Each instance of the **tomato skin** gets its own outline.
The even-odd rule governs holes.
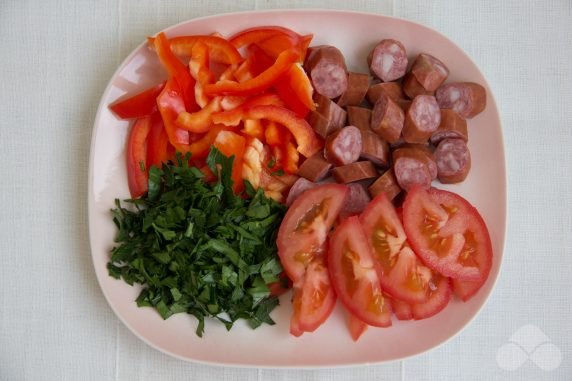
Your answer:
[[[300,332],[313,332],[326,321],[335,306],[336,296],[330,282],[328,271],[324,262],[324,257],[318,256],[309,264],[303,277],[293,284],[293,307],[294,311],[291,323],[292,333],[295,337]]]
[[[342,221],[331,236],[328,253],[328,264],[331,280],[339,299],[350,312],[360,320],[370,325],[380,327],[391,327],[391,305],[389,299],[383,295],[372,251],[367,243],[367,239],[357,216],[352,216]]]
[[[421,303],[427,301],[432,273],[428,268],[424,266],[407,244],[407,238],[398,214],[395,208],[384,192],[371,201],[359,217],[378,266],[381,285],[383,290],[395,298],[408,303]]]
[[[368,326],[367,324],[360,320],[352,314],[348,312],[347,315],[347,326],[353,341],[357,341],[366,330],[367,330]]]
[[[324,184],[304,192],[289,208],[280,226],[277,238],[278,253],[284,270],[290,279],[295,283],[303,277],[307,266],[311,263],[313,258],[318,256],[323,255],[327,236],[341,209],[349,189],[345,185],[337,184]],[[307,221],[310,226],[304,227],[300,222],[312,212],[317,212],[313,219]]]
[[[440,277],[436,285],[437,289],[432,292],[427,302],[411,305],[411,309],[414,320],[422,320],[433,316],[442,311],[448,304],[450,300],[452,292],[449,278]]]
[[[147,148],[146,149],[148,135],[151,128],[151,117],[144,117],[136,121],[131,129],[128,140],[126,155],[127,164],[128,184],[130,192],[132,198],[136,198],[140,197],[146,193],[148,189]]]
[[[419,187],[415,187],[409,191],[404,203],[403,212],[404,228],[412,248],[428,267],[449,278],[465,281],[479,282],[479,288],[485,282],[488,277],[492,263],[492,245],[486,224],[476,209],[465,199],[454,193],[433,188],[427,191]]]
[[[452,280],[453,293],[463,301],[466,301],[472,298],[480,289],[484,283],[484,281],[468,281]]]
[[[392,305],[393,311],[398,320],[411,320],[413,319],[413,315],[411,307],[411,305],[406,302],[396,299],[392,299]]]

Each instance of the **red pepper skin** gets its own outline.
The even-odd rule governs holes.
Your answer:
[[[166,82],[147,89],[135,95],[125,99],[120,100],[109,106],[112,112],[121,119],[132,119],[141,118],[152,114],[157,111],[156,98],[161,92]]]
[[[146,117],[136,120],[130,131],[127,143],[126,159],[127,163],[128,186],[132,198],[139,198],[147,192],[148,186],[147,149],[147,140],[149,132],[151,128],[151,117]]]

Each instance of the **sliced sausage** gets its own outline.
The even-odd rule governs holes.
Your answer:
[[[371,110],[363,107],[351,106],[347,106],[347,112],[348,124],[352,125],[356,127],[362,131],[370,131]]]
[[[407,111],[411,105],[412,101],[407,99],[400,99],[396,101],[396,103],[404,112],[408,112]]]
[[[461,139],[444,139],[439,144],[434,153],[437,165],[439,182],[440,181],[445,184],[456,183],[463,181],[467,176],[471,166],[471,160],[470,153],[465,141]]]
[[[392,39],[384,39],[376,45],[368,57],[368,65],[372,73],[384,82],[394,81],[404,76],[408,65],[408,60],[405,48],[399,41]]]
[[[445,64],[435,57],[426,53],[422,53],[417,56],[411,68],[411,74],[415,77],[417,81],[426,91],[433,92],[445,81],[449,74],[449,71]]]
[[[431,186],[432,177],[427,166],[419,159],[406,156],[403,156],[394,161],[393,166],[394,173],[398,184],[401,188],[407,191],[417,184],[427,189]]]
[[[381,94],[384,94],[395,101],[397,101],[405,98],[405,95],[400,84],[396,82],[381,82],[370,86],[367,92],[367,99],[371,104],[375,104]]]
[[[447,109],[452,109],[464,118],[472,118],[484,110],[486,106],[486,92],[483,86],[476,83],[468,82],[460,82],[442,85],[436,92],[436,97],[440,108]]]
[[[360,158],[371,161],[374,164],[381,167],[385,167],[389,166],[390,151],[387,143],[378,135],[374,132],[370,130],[361,131],[362,149],[361,148]]]
[[[349,183],[373,178],[377,177],[378,173],[373,165],[370,161],[361,161],[342,166],[332,169],[332,173],[336,180],[340,183]]]
[[[354,162],[359,159],[362,148],[362,140],[360,130],[354,126],[348,126],[335,132],[327,137],[324,149],[325,158],[330,162],[336,166],[346,165]]]
[[[331,133],[345,126],[346,120],[346,111],[328,98],[318,94],[315,98],[316,110],[310,112],[307,118],[308,123],[311,125],[316,133],[323,138],[325,138]]]
[[[435,91],[428,91],[420,84],[416,78],[412,73],[407,73],[403,80],[403,91],[410,99],[414,99],[417,95],[434,95]]]
[[[360,214],[370,202],[371,198],[366,189],[366,187],[359,183],[352,183],[348,185],[349,190],[343,206],[340,212],[340,219],[343,219],[353,215]]]
[[[348,106],[359,106],[364,99],[369,87],[369,75],[360,73],[350,72],[348,75],[348,81],[347,88],[337,101],[338,105],[343,107]]]
[[[308,158],[299,166],[298,175],[310,181],[315,182],[319,181],[325,178],[328,174],[332,166],[332,164],[325,159],[322,152],[319,152]]]
[[[385,193],[389,200],[393,199],[401,192],[401,188],[399,186],[395,177],[393,169],[389,169],[372,184],[368,189],[372,198],[382,193]]]
[[[348,76],[347,69],[344,57],[340,50],[332,46],[324,46],[312,47],[309,53],[305,65],[306,70],[308,73],[314,88],[316,92],[329,98],[336,98],[346,91],[348,84]]]
[[[385,140],[390,143],[396,142],[400,137],[404,124],[404,119],[405,119],[403,110],[390,98],[384,94],[381,94],[376,103],[372,111],[371,121],[370,125],[372,130],[382,137]]]
[[[441,115],[439,106],[434,96],[427,95],[418,95],[413,101],[406,113],[404,126],[402,132],[404,140],[409,143],[426,143],[434,131],[436,131],[441,121]]]
[[[289,191],[286,201],[286,204],[289,206],[303,193],[307,190],[319,185],[306,179],[301,176],[292,186]]]
[[[461,139],[468,142],[467,121],[451,109],[441,109],[441,122],[438,128],[431,136],[430,140],[432,144],[437,145],[441,140],[451,138]]]
[[[432,180],[437,178],[438,172],[436,163],[433,152],[431,150],[427,145],[417,144],[413,144],[405,143],[398,148],[394,150],[392,154],[392,158],[394,163],[401,157],[407,157],[415,159],[420,161],[426,166],[428,170]]]

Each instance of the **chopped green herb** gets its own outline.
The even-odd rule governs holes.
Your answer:
[[[276,162],[274,158],[270,158],[272,159],[268,162],[267,166],[270,170],[271,169],[275,166]]]
[[[284,170],[280,169],[271,173],[272,176],[277,176],[279,177],[284,175],[285,174]]]
[[[141,172],[145,172],[146,170],[145,162],[142,159],[140,162],[139,160],[139,165]]]
[[[187,158],[179,154],[175,164],[164,164],[162,168],[150,167],[148,194],[137,200],[124,200],[131,207],[123,207],[118,199],[111,214],[118,229],[116,240],[117,246],[112,249],[111,259],[107,265],[110,276],[120,279],[131,285],[138,283],[143,285],[143,289],[136,301],[139,307],[153,307],[165,319],[176,313],[186,312],[198,318],[197,335],[203,336],[205,317],[213,317],[230,329],[235,321],[242,318],[254,329],[263,324],[275,324],[269,314],[278,304],[278,298],[271,296],[267,285],[278,280],[282,269],[278,258],[275,240],[278,228],[285,212],[284,206],[265,196],[262,190],[256,190],[246,181],[246,198],[233,194],[231,177],[233,157],[228,158],[213,148],[206,162],[218,177],[216,184],[205,183],[201,172],[189,167]]]

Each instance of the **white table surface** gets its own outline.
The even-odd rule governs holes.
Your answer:
[[[485,0],[354,0],[150,1],[104,0],[48,1],[1,0],[0,5],[0,237],[0,380],[303,380],[521,380],[572,380],[572,0]],[[180,21],[217,13],[258,9],[299,7],[352,9],[407,18],[436,28],[462,47],[477,63],[492,86],[501,112],[506,145],[509,192],[509,221],[504,264],[497,288],[477,319],[456,338],[434,351],[415,358],[379,366],[329,370],[270,370],[215,367],[178,361],[147,346],[122,325],[106,303],[94,276],[88,240],[86,188],[90,135],[98,101],[117,65],[147,36]],[[530,357],[519,369],[505,370],[521,356]]]

